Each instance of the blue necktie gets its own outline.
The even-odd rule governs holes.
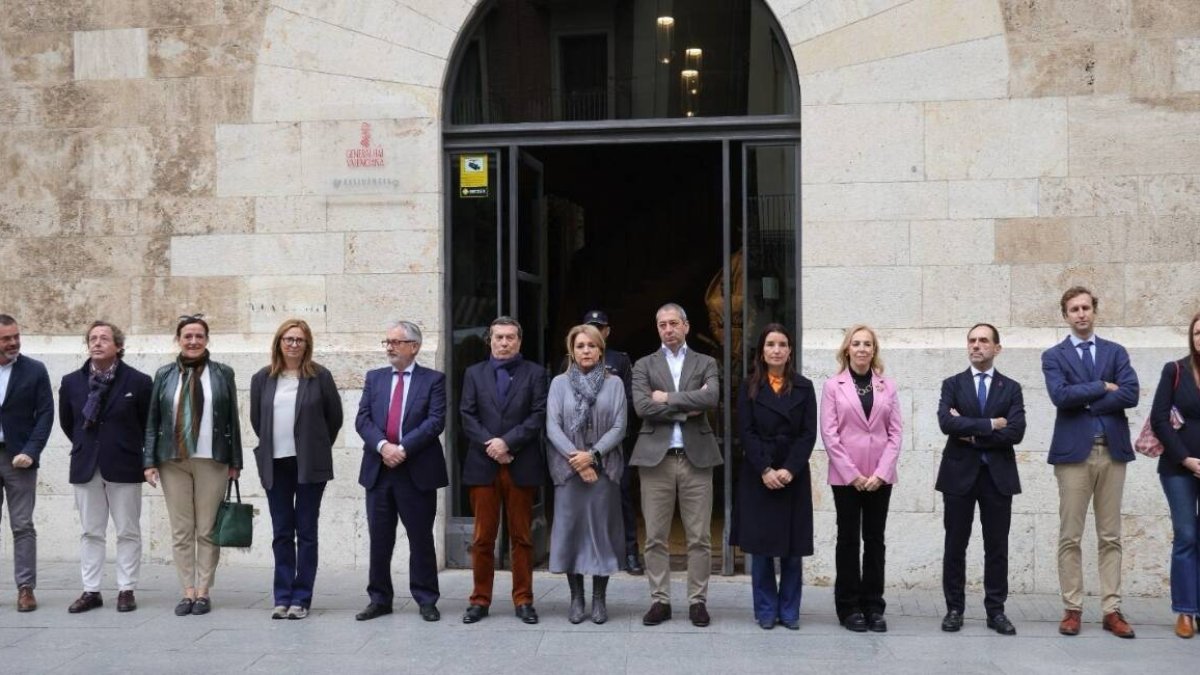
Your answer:
[[[977,374],[978,380],[977,395],[981,414],[986,417],[986,412],[985,412],[987,396],[986,380],[988,376],[987,372]],[[981,460],[984,464],[988,464],[988,459],[986,451],[980,453]]]
[[[1081,351],[1081,358],[1083,363],[1085,374],[1090,381],[1096,380],[1095,365],[1091,351],[1092,341],[1082,341],[1079,346]]]

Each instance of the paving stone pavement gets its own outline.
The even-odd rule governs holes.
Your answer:
[[[709,628],[694,628],[686,619],[686,607],[677,600],[675,619],[656,627],[644,627],[639,619],[649,604],[645,579],[618,574],[609,585],[609,623],[570,625],[565,619],[569,594],[563,576],[537,572],[534,583],[541,624],[527,627],[512,615],[507,573],[498,573],[493,614],[476,625],[463,625],[460,619],[471,585],[470,571],[452,570],[442,573],[441,623],[423,623],[409,597],[397,597],[395,614],[362,624],[352,618],[365,604],[365,570],[323,570],[318,577],[312,616],[303,621],[272,621],[269,568],[220,568],[213,594],[214,611],[205,617],[174,617],[172,610],[178,598],[173,567],[144,564],[136,612],[117,614],[115,590],[104,590],[105,607],[75,616],[65,610],[79,592],[77,565],[55,562],[41,566],[37,612],[18,614],[11,584],[0,585],[0,673],[277,673],[485,673],[518,670],[522,673],[825,673],[855,671],[890,673],[1072,673],[1195,672],[1200,658],[1200,638],[1184,641],[1174,636],[1169,603],[1165,598],[1126,598],[1124,612],[1137,629],[1138,639],[1121,641],[1100,629],[1097,597],[1087,598],[1083,634],[1070,639],[1056,634],[1061,605],[1054,595],[1021,595],[1010,598],[1008,613],[1020,632],[1016,637],[999,636],[985,628],[981,592],[970,593],[966,625],[959,634],[939,631],[942,603],[937,591],[892,589],[888,595],[888,634],[851,634],[836,624],[830,587],[805,588],[800,631],[762,630],[752,620],[748,577],[712,577],[709,605],[714,620]],[[684,598],[683,574],[678,573],[673,588],[676,598]],[[406,588],[406,579],[397,576],[397,589]]]

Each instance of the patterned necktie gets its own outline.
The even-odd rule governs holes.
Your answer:
[[[398,444],[400,437],[400,429],[403,411],[402,408],[405,384],[404,383],[404,376],[408,375],[407,371],[395,373],[399,378],[394,389],[386,422],[385,430],[387,441],[393,444]]]

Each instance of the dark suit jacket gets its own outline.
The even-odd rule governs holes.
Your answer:
[[[980,410],[977,394],[977,382],[970,368],[943,380],[937,414],[940,428],[948,436],[939,468],[935,489],[950,495],[967,495],[974,487],[982,462],[982,456],[986,454],[990,476],[999,493],[1010,496],[1021,493],[1014,446],[1022,441],[1026,428],[1022,389],[1019,383],[995,370],[984,410]],[[1005,429],[993,430],[990,419],[1002,416],[1006,421]],[[958,412],[959,416],[950,415],[951,407]],[[973,441],[965,441],[963,437],[973,437]]]
[[[679,389],[675,388],[668,364],[661,348],[637,361],[633,369],[633,402],[636,413],[643,420],[630,461],[631,466],[658,466],[670,447],[674,424],[681,423],[686,456],[696,468],[706,468],[724,463],[706,413],[717,407],[720,395],[720,383],[717,365],[713,358],[695,351],[689,347],[682,367]],[[656,390],[668,392],[667,404],[654,403],[650,395]],[[694,410],[702,414],[688,416]]]
[[[37,469],[40,463],[40,455],[47,442],[53,426],[54,418],[53,396],[48,373],[43,363],[21,354],[13,364],[3,405],[0,408],[0,426],[3,430],[5,442],[10,458],[20,454],[28,455],[34,462],[30,468]]]
[[[542,438],[546,419],[547,375],[544,368],[524,359],[512,369],[512,380],[505,403],[499,403],[495,381],[495,373],[487,360],[473,365],[465,371],[460,409],[462,428],[469,441],[463,463],[463,485],[492,485],[500,466],[487,455],[484,446],[487,440],[497,437],[504,439],[514,459],[508,466],[513,483],[523,486],[539,486],[544,483],[546,470]]]
[[[399,465],[398,470],[408,471],[414,484],[419,490],[431,491],[449,485],[443,447],[439,438],[445,426],[446,401],[445,376],[441,372],[416,365],[407,385],[409,389],[401,423],[402,435],[399,444],[403,446],[408,459]],[[393,367],[389,366],[367,372],[356,420],[356,429],[364,443],[359,482],[364,488],[371,489],[377,481],[383,462],[377,447],[386,437],[385,427],[390,404]]]
[[[1193,475],[1182,466],[1183,460],[1192,457],[1200,458],[1200,392],[1197,388],[1190,363],[1190,357],[1165,364],[1154,396],[1150,420],[1155,435],[1163,445],[1163,452],[1158,461],[1157,470],[1160,475]],[[1185,423],[1178,431],[1170,425],[1170,410],[1172,406],[1177,407]],[[1178,372],[1178,386],[1175,380]]]
[[[331,374],[326,368],[314,363],[315,374],[312,378],[299,377],[293,432],[295,440],[298,482],[303,484],[325,482],[333,479],[332,446],[343,423],[343,412],[340,397]],[[252,376],[250,391],[250,415],[252,428],[260,441],[254,452],[262,486],[267,490],[273,487],[273,459],[274,399],[278,378],[269,376],[269,367],[265,367]]]
[[[1126,351],[1120,344],[1094,337],[1095,368],[1096,378],[1089,380],[1084,374],[1082,360],[1069,337],[1042,353],[1042,368],[1049,396],[1057,411],[1048,460],[1050,464],[1083,462],[1091,452],[1095,431],[1092,420],[1099,418],[1112,456],[1115,461],[1127,462],[1135,459],[1125,410],[1136,406],[1139,398],[1139,383]],[[1106,392],[1103,382],[1112,382],[1118,385],[1118,391]]]
[[[142,456],[146,422],[151,400],[152,381],[149,376],[119,361],[109,390],[103,400],[98,425],[85,429],[83,411],[89,394],[90,358],[80,368],[64,376],[61,381],[59,395],[59,426],[72,444],[70,456],[69,482],[75,484],[87,483],[93,478],[98,468],[104,481],[119,483],[143,483]]]
[[[790,391],[777,396],[766,382],[761,383],[754,399],[750,399],[746,384],[742,386],[738,400],[738,434],[745,461],[740,471],[738,498],[730,541],[749,553],[777,557],[807,556],[813,554],[813,508],[809,461],[817,435],[817,404],[813,382],[795,373]],[[770,490],[762,483],[762,473],[769,468],[786,469],[793,474],[793,481],[781,490]]]

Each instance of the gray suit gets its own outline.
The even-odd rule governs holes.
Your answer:
[[[640,467],[642,506],[646,524],[645,565],[654,603],[670,604],[669,536],[677,495],[688,546],[688,588],[689,604],[706,602],[711,563],[712,467],[724,463],[706,414],[718,405],[721,391],[716,360],[687,348],[677,388],[662,349],[638,360],[632,371],[632,392],[634,409],[643,422],[630,460],[630,465]],[[675,424],[682,426],[682,454],[670,452]],[[651,400],[655,390],[668,392],[668,402],[662,405]]]

